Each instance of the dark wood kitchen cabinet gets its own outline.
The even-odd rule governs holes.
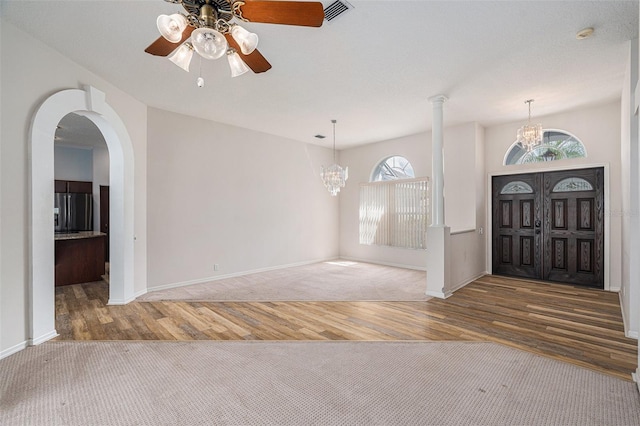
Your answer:
[[[77,233],[56,235],[55,240],[55,286],[60,286],[81,283],[100,281],[105,273],[105,240],[106,236],[102,233],[90,231]]]
[[[80,193],[93,194],[93,186],[92,182],[78,181],[56,180],[54,185],[56,193]]]

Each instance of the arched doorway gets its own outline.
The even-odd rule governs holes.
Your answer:
[[[30,345],[38,344],[55,337],[54,246],[53,198],[54,188],[54,138],[57,125],[64,116],[72,112],[84,116],[93,122],[102,134],[107,145],[110,158],[110,244],[112,249],[109,294],[109,304],[124,304],[134,299],[133,244],[134,240],[133,221],[134,216],[133,203],[134,196],[133,192],[134,162],[132,144],[126,128],[118,115],[105,101],[105,94],[92,87],[85,87],[84,90],[72,89],[58,92],[46,99],[36,112],[31,125],[30,140],[31,177],[30,256],[29,274],[30,278]]]

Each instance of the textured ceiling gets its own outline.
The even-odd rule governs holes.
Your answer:
[[[430,96],[443,93],[451,99],[445,104],[445,125],[474,121],[486,126],[527,118],[525,99],[534,98],[533,115],[544,115],[619,98],[628,54],[628,40],[638,37],[638,2],[614,1],[350,1],[354,9],[320,28],[311,28],[251,23],[244,26],[260,36],[259,49],[274,67],[264,75],[251,73],[232,79],[225,60],[203,61],[201,71],[207,86],[199,89],[195,83],[200,68],[196,57],[188,74],[167,60],[144,53],[144,48],[159,36],[155,27],[157,14],[180,12],[182,7],[160,0],[120,1],[2,1],[4,18],[148,105],[311,143],[331,146],[331,119],[337,119],[337,148],[342,148],[423,132],[431,128]],[[595,27],[592,38],[576,41],[575,33],[584,27]],[[322,141],[312,137],[318,133],[330,136]]]

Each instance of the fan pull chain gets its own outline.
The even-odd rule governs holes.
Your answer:
[[[200,57],[199,64],[199,76],[196,81],[198,87],[203,88],[205,84],[205,82],[202,76],[201,70],[202,62],[202,57]]]

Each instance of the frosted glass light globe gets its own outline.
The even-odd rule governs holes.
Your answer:
[[[186,19],[183,15],[179,14],[165,15],[163,14],[157,17],[157,27],[162,36],[169,41],[173,43],[179,42],[182,38],[182,34],[188,23]]]
[[[193,48],[190,43],[186,42],[168,56],[169,60],[189,73],[189,68],[190,64],[193,54]]]
[[[207,28],[198,28],[192,32],[191,37],[193,46],[198,54],[207,59],[218,59],[226,53],[227,47],[227,42],[225,37],[219,32],[213,29]]]
[[[239,56],[238,53],[232,50],[232,51],[227,53],[228,60],[231,71],[231,76],[236,77],[245,73],[249,71],[249,69]]]
[[[249,32],[244,28],[238,25],[234,25],[231,30],[232,37],[233,37],[240,47],[243,54],[247,55],[251,53],[256,49],[258,42],[258,36],[254,33]]]

